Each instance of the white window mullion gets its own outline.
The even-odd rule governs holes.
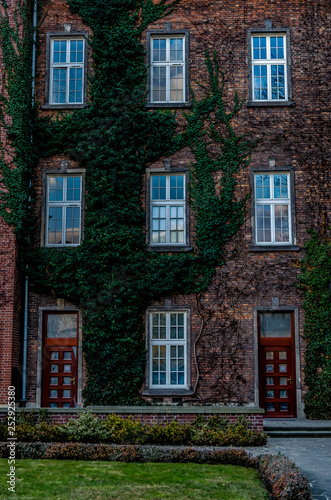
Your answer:
[[[68,63],[66,66],[66,103],[69,103],[69,90],[70,72],[70,66]]]
[[[170,385],[170,346],[168,342],[167,341],[166,352],[166,386],[169,387],[170,387],[171,383]]]
[[[271,243],[275,243],[275,213],[274,209],[275,207],[274,203],[271,202],[270,205],[271,224]]]
[[[168,202],[167,201],[166,208],[166,244],[169,244],[170,242],[170,206]]]
[[[169,102],[170,100],[170,66],[168,63],[166,66],[166,102]]]
[[[65,245],[66,243],[66,212],[67,206],[65,203],[62,208],[62,245]]]
[[[272,99],[271,82],[271,65],[269,62],[267,65],[267,69],[268,89],[268,100],[270,101]]]

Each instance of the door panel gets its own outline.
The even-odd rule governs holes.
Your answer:
[[[46,314],[44,325],[44,348],[43,385],[42,405],[45,407],[62,408],[66,408],[75,407],[77,400],[77,327],[75,337],[71,328],[70,337],[63,336],[63,331],[59,330],[60,336],[48,335],[47,327],[55,321],[50,321]],[[59,315],[58,321],[64,323],[66,319],[64,314]],[[70,325],[74,324],[71,312]],[[56,315],[52,313],[53,318]],[[77,322],[77,313],[76,315],[76,324]]]
[[[261,346],[260,366],[261,374],[261,384],[260,389],[261,405],[266,411],[265,417],[293,417],[295,412],[295,394],[294,375],[292,361],[292,346]]]
[[[266,410],[265,417],[269,418],[296,417],[296,396],[294,342],[294,320],[293,313],[285,312],[273,312],[271,313],[259,313],[258,319],[259,331],[259,369],[260,391],[260,406]]]

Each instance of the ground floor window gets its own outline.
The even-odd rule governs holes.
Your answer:
[[[150,342],[149,351],[150,373],[150,388],[163,388],[167,387],[176,388],[185,388],[187,384],[187,357],[186,353],[187,341],[187,321],[186,312],[178,311],[155,311],[150,313]]]

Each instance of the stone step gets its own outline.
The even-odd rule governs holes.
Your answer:
[[[267,428],[265,425],[264,430],[268,435],[270,437],[276,437],[280,438],[289,437],[327,437],[331,438],[331,429],[323,428],[316,429],[310,428],[273,428]]]

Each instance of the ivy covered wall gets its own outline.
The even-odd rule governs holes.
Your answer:
[[[193,107],[184,115],[185,125],[182,133],[177,133],[175,115],[170,111],[149,111],[146,107],[146,76],[145,55],[141,41],[142,35],[148,24],[168,14],[176,3],[166,5],[163,1],[156,5],[149,1],[90,2],[73,0],[69,4],[73,13],[77,13],[92,30],[93,71],[89,79],[90,104],[87,108],[54,118],[40,117],[30,105],[28,91],[16,94],[18,87],[30,88],[31,78],[25,67],[31,47],[31,28],[25,33],[29,44],[26,59],[22,48],[17,52],[12,49],[19,41],[17,29],[4,18],[2,38],[8,76],[8,100],[4,102],[3,111],[12,117],[11,127],[15,169],[3,165],[8,192],[3,195],[2,214],[14,227],[24,250],[21,263],[27,266],[37,292],[50,293],[80,306],[84,315],[84,334],[83,347],[87,368],[87,381],[84,393],[87,404],[121,404],[139,401],[139,391],[144,378],[145,349],[144,336],[144,314],[148,305],[159,298],[173,293],[184,294],[206,290],[217,265],[222,265],[225,244],[236,234],[244,219],[246,198],[237,200],[234,196],[236,184],[234,176],[242,168],[247,167],[253,146],[244,136],[235,134],[230,122],[240,111],[242,104],[236,95],[232,112],[226,112],[223,101],[223,81],[215,54],[212,59],[206,54],[207,83],[203,99],[197,102],[192,95]],[[66,153],[86,169],[85,221],[84,240],[78,248],[37,248],[30,243],[26,230],[31,228],[27,199],[33,167],[39,158]],[[196,159],[191,168],[191,207],[196,220],[196,236],[193,252],[171,254],[146,252],[145,231],[145,214],[140,200],[146,165],[186,147],[192,148]],[[216,196],[214,172],[220,172],[220,194]],[[23,9],[20,14],[29,28],[28,20]],[[217,155],[210,153],[210,145],[216,146]],[[22,189],[17,189],[19,175]]]

